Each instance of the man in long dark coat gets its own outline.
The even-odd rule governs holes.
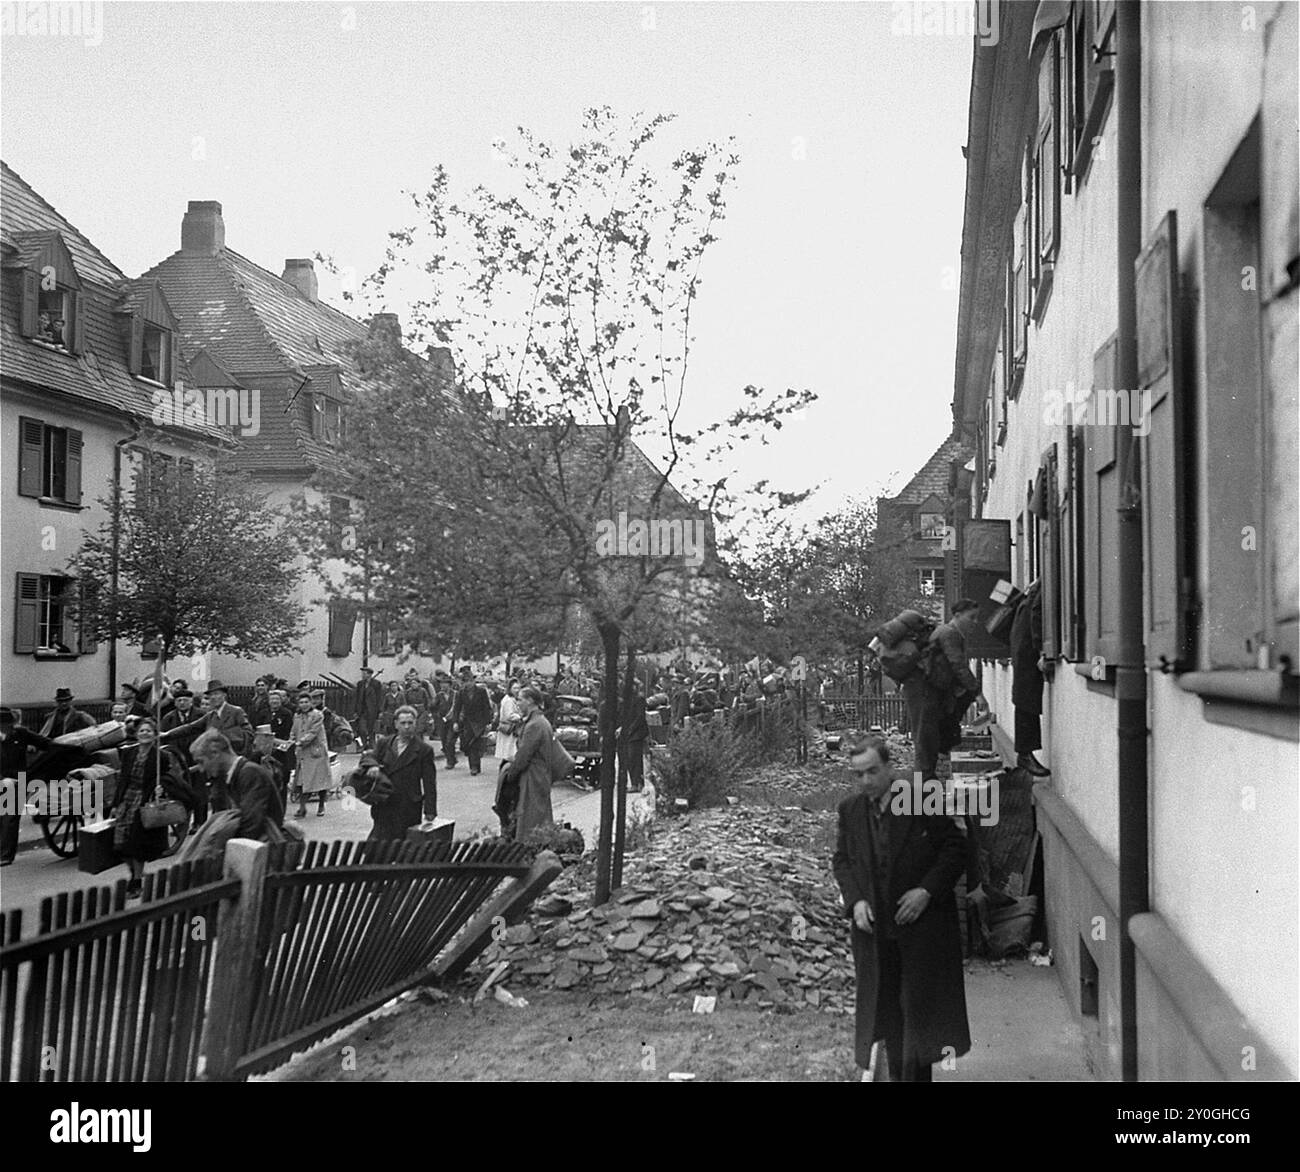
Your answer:
[[[362,678],[354,687],[354,724],[357,735],[365,749],[373,748],[376,727],[383,704],[383,687],[375,677],[374,669],[367,666],[361,668]]]
[[[965,866],[966,840],[949,814],[926,814],[915,789],[895,782],[887,744],[878,737],[864,737],[850,748],[849,765],[864,781],[863,789],[839,805],[839,832],[833,865],[850,921],[856,980],[855,1056],[863,1070],[871,1068],[873,1043],[884,1039],[892,1081],[931,1081],[933,1063],[965,1054],[970,1049],[961,947],[954,887]]]
[[[479,775],[481,768],[481,740],[493,719],[493,706],[487,689],[467,672],[462,672],[462,686],[457,695],[451,717],[452,723],[460,732],[462,750],[467,758],[471,775]]]
[[[432,822],[437,814],[437,776],[435,751],[417,732],[417,714],[412,706],[401,706],[395,714],[396,734],[390,737],[381,737],[375,749],[362,755],[351,781],[356,792],[370,805],[373,824],[369,839],[404,839],[408,828]]]
[[[1051,772],[1037,760],[1033,753],[1042,747],[1041,721],[1044,679],[1040,665],[1042,654],[1042,617],[1041,584],[1036,579],[1029,587],[1017,608],[1013,621],[1010,636],[1012,659],[1012,698],[1014,709],[1014,733],[1018,767],[1036,777],[1047,777]]]

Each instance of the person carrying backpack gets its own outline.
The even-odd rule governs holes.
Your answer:
[[[978,603],[965,597],[954,605],[951,620],[935,628],[928,641],[921,670],[913,673],[902,685],[913,730],[914,769],[924,779],[936,778],[939,754],[948,752],[960,742],[962,716],[971,703],[978,700],[982,710],[988,707],[979,684],[969,665],[965,639],[978,622]]]

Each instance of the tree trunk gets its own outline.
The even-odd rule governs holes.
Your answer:
[[[599,718],[602,750],[600,777],[601,781],[601,800],[596,874],[593,904],[598,907],[608,901],[611,889],[611,869],[613,853],[613,832],[614,796],[617,770],[615,728],[616,716],[615,705],[607,702],[601,705]],[[604,653],[603,692],[607,699],[617,695],[618,679],[618,656],[621,634],[619,626],[611,621],[598,621],[597,625]]]
[[[622,701],[620,706],[622,734],[619,738],[618,766],[612,873],[612,885],[615,890],[622,886],[623,867],[625,851],[626,803],[628,772],[628,754],[627,725],[633,704],[636,659],[634,648],[629,640],[626,651],[626,666],[622,691]]]

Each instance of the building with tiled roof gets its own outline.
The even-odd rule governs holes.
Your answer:
[[[313,494],[308,484],[317,469],[328,464],[346,441],[347,402],[366,378],[356,349],[377,331],[400,341],[400,328],[394,315],[381,314],[367,326],[321,300],[312,260],[288,258],[279,276],[227,246],[222,204],[214,201],[191,201],[181,221],[180,248],[143,275],[158,283],[174,308],[196,387],[235,387],[243,394],[256,394],[260,409],[257,429],[241,433],[236,461],[267,487],[269,503],[281,508],[299,493]],[[341,601],[320,605],[321,584],[308,574],[303,582],[301,602],[309,614],[302,652],[258,664],[258,668],[292,680],[337,674],[354,679],[368,652],[366,627],[357,630],[356,608]],[[454,377],[447,351],[433,350],[429,356],[434,374],[448,386]],[[248,675],[246,662],[217,666],[235,679]]]
[[[881,531],[886,540],[899,543],[900,553],[909,560],[915,573],[918,592],[942,605],[945,598],[944,558],[944,539],[954,522],[953,491],[955,470],[965,464],[973,455],[973,448],[959,437],[949,435],[896,496],[880,500],[878,508]]]
[[[4,478],[0,556],[14,595],[0,601],[4,704],[19,707],[47,703],[60,685],[86,700],[114,696],[117,680],[141,673],[140,649],[97,644],[76,622],[75,597],[85,590],[104,587],[71,579],[66,570],[85,530],[95,530],[107,515],[102,502],[130,480],[144,452],[179,460],[206,460],[229,438],[227,431],[159,408],[188,374],[174,312],[156,281],[131,280],[84,235],[7,165],[0,164],[0,403],[3,437],[18,474]]]

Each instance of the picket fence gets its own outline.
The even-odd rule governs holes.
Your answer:
[[[495,925],[515,922],[562,868],[554,855],[507,843],[457,844],[397,841],[265,844],[236,839],[227,846],[224,865],[187,863],[146,875],[142,901],[127,908],[124,883],[49,897],[41,903],[36,931],[24,939],[22,910],[9,910],[0,920],[0,1073],[7,1082],[236,1080],[264,1072],[418,984],[455,978],[490,941]]]

